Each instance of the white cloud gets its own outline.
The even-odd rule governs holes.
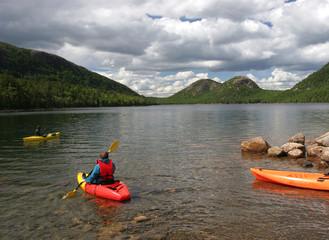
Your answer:
[[[145,96],[150,96],[165,97],[170,96],[187,87],[191,84],[201,79],[208,79],[208,73],[195,73],[191,71],[181,72],[177,72],[176,74],[172,74],[161,77],[159,73],[155,74],[134,74],[133,72],[125,70],[126,69],[122,68],[117,72],[96,72],[111,79],[114,79],[119,82],[130,87],[135,91]],[[220,82],[222,81],[218,78],[214,78],[213,80]]]
[[[329,42],[324,43],[316,44],[309,45],[301,49],[299,53],[302,59],[307,59],[314,58],[312,59],[316,62],[320,62],[322,61],[324,62],[328,61],[329,46]]]
[[[292,87],[305,78],[311,73],[309,72],[305,72],[298,74],[288,72],[284,71],[281,69],[275,68],[272,72],[270,77],[266,78],[259,79],[252,74],[250,73],[247,74],[247,77],[256,82],[259,86],[260,87],[264,89],[279,90],[284,90],[292,88]]]
[[[189,83],[204,77],[196,74],[202,72],[206,75],[223,79],[223,72],[239,75],[241,72],[257,76],[257,71],[265,71],[271,69],[280,69],[265,77],[266,81],[261,84],[267,88],[285,88],[293,85],[305,72],[318,70],[329,61],[328,53],[329,47],[329,1],[317,0],[300,0],[287,3],[283,0],[249,0],[220,0],[185,0],[181,1],[171,0],[127,0],[123,2],[103,0],[87,1],[83,0],[57,1],[32,0],[28,2],[21,0],[1,2],[0,15],[0,40],[21,47],[43,50],[59,55],[77,64],[92,70],[100,70],[111,73],[111,78],[124,84],[141,94],[149,96],[168,96],[187,86]]]

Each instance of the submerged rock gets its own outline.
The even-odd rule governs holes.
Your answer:
[[[145,221],[151,219],[149,217],[143,216],[137,216],[139,217],[135,217],[134,220],[134,221],[139,222]]]
[[[320,168],[328,168],[329,166],[327,162],[326,161],[322,161],[322,160],[316,165]]]
[[[127,225],[124,223],[115,223],[107,225],[101,227],[98,237],[98,239],[113,239],[114,237],[122,235],[122,233],[126,228],[127,230]]]
[[[307,160],[304,159],[304,160],[299,161],[298,164],[305,168],[308,167],[313,167],[313,163],[311,161]]]

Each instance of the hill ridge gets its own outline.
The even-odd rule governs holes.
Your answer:
[[[41,51],[29,49],[19,48],[0,41],[0,110],[11,109],[30,109],[49,108],[72,107],[88,107],[111,106],[151,105],[151,101],[147,98],[138,94],[126,86],[113,80],[94,72],[92,72],[81,66],[75,64],[59,56]]]
[[[252,80],[244,76],[236,76],[218,85],[212,89],[206,89],[200,93],[195,91],[194,84],[204,80],[197,81],[186,88],[167,98],[159,98],[155,99],[158,104],[198,104],[202,103],[206,104],[231,103],[297,103],[320,102],[329,102],[329,62],[326,65],[303,80],[290,89],[286,90],[266,90],[261,88]],[[214,80],[208,79],[209,82]]]

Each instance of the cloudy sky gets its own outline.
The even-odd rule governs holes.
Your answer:
[[[180,0],[54,0],[50,1],[40,0],[0,0],[0,41],[20,47],[41,50],[58,55],[86,68],[104,75],[129,87],[140,94],[147,96],[167,97],[173,94],[202,78],[210,78],[219,82],[224,82],[235,76],[248,76],[264,89],[285,89],[290,88],[313,72],[318,70],[329,61],[329,0]]]

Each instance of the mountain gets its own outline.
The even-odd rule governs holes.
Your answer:
[[[83,107],[137,105],[146,105],[150,104],[149,99],[143,97],[124,85],[93,72],[55,55],[40,51],[19,48],[0,41],[0,109],[22,109],[45,108],[68,107]]]
[[[317,71],[310,75],[305,79],[297,84],[291,89],[282,91],[276,90],[266,90],[259,87],[255,82],[248,78],[241,76],[235,77],[221,84],[209,79],[200,80],[192,84],[186,88],[168,98],[158,98],[152,99],[159,104],[195,104],[228,103],[296,103],[319,102],[329,102],[329,63]]]
[[[210,79],[202,79],[193,83],[188,87],[175,94],[174,96],[191,97],[196,97],[201,95],[216,88],[216,87],[220,85],[221,84],[217,82]]]
[[[217,103],[256,103],[261,102],[260,97],[257,95],[265,94],[267,91],[260,88],[255,82],[248,78],[241,76],[237,76],[223,83],[219,83],[209,79],[203,79],[196,82],[192,84],[188,87],[175,94],[170,97],[161,99],[155,99],[160,104],[198,104],[202,103],[206,104]]]
[[[311,74],[307,78],[300,82],[295,85],[292,89],[288,90],[283,100],[287,102],[329,102],[329,62],[319,70]]]
[[[251,97],[249,96],[255,95],[253,94],[258,93],[262,90],[255,82],[248,78],[241,76],[237,76],[225,82],[218,87],[213,91],[207,94],[213,98],[211,99],[216,99],[222,103],[241,103],[245,101]],[[249,100],[248,100],[248,102],[258,102],[254,100],[253,101]]]

